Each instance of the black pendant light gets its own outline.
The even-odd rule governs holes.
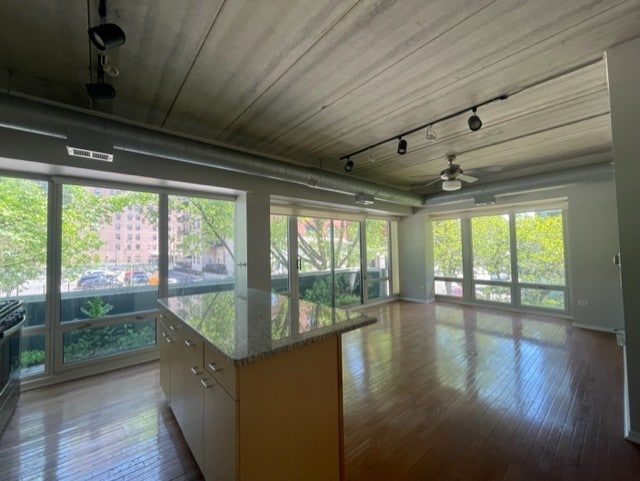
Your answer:
[[[124,44],[126,40],[126,36],[123,30],[118,25],[111,23],[105,23],[89,28],[88,31],[89,37],[91,41],[99,50],[104,51]]]

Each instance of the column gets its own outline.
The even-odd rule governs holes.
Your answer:
[[[640,134],[637,129],[640,124],[640,37],[608,50],[606,54],[612,129],[619,239],[621,259],[621,279],[626,343],[624,347],[625,375],[625,435],[627,439],[640,444],[640,264],[640,187]]]

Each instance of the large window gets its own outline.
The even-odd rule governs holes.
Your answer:
[[[17,298],[25,303],[27,315],[21,346],[21,376],[26,377],[53,375],[79,366],[106,365],[116,357],[126,357],[134,362],[153,358],[155,352],[157,296],[231,289],[234,285],[234,200],[206,198],[82,184],[62,179],[35,180],[0,176],[0,299]]]
[[[290,293],[302,299],[334,306],[346,306],[360,304],[364,301],[388,297],[392,291],[391,258],[391,234],[392,222],[380,219],[354,220],[316,216],[291,216],[284,214],[271,214],[271,266],[272,288],[274,292]],[[367,269],[364,277],[362,267]],[[298,255],[289,255],[292,250]]]
[[[298,291],[300,298],[327,305],[342,306],[361,302],[360,257],[360,222],[314,217],[299,217],[297,241],[298,251]]]
[[[270,215],[270,249],[271,271],[272,291],[279,293],[286,293],[290,291],[289,280],[289,250],[288,246],[289,238],[289,228],[288,230],[289,217],[285,215]]]
[[[148,281],[158,269],[158,243],[152,240],[154,226],[158,221],[158,195],[134,191],[94,188],[82,185],[63,185],[61,253],[61,295],[59,319],[62,344],[62,364],[68,364],[155,345],[155,316],[145,319],[137,319],[147,311],[153,311],[157,308],[158,286]],[[132,215],[140,215],[140,246],[125,243],[123,248],[119,248],[115,233],[115,221],[119,216]]]
[[[520,297],[522,305],[546,308],[565,309],[566,302],[565,289],[565,263],[563,235],[563,219],[561,210],[555,210],[535,211],[518,213],[515,218],[518,259],[518,277],[520,285]]]
[[[0,176],[0,300],[11,298],[22,300],[26,308],[27,320],[23,333],[21,359],[22,375],[37,375],[45,372],[45,347],[48,337],[46,322],[45,297],[47,293],[47,226],[48,186],[46,182]]]
[[[509,215],[489,215],[487,216],[472,217],[471,222],[474,292],[475,299],[480,300],[507,303],[511,303],[511,257],[509,219]]]
[[[433,221],[435,294],[463,298],[468,301],[506,304],[522,308],[544,309],[567,312],[563,223],[563,208],[521,210],[505,214],[474,215]]]
[[[462,249],[461,223],[460,219],[447,219],[433,222],[434,266],[434,273],[437,278],[435,281],[435,294],[444,295],[462,297],[463,293],[463,272]]]
[[[213,199],[191,196],[169,196],[168,247],[168,287],[170,295],[181,295],[232,289],[234,285],[234,203],[227,200]]]
[[[386,220],[366,219],[366,262],[367,300],[373,300],[389,297],[391,290],[391,265],[390,222]]]

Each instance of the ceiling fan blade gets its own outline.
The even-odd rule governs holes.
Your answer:
[[[477,175],[481,176],[485,174],[501,172],[503,168],[501,165],[492,165],[490,166],[480,167],[472,169],[464,169],[467,174]]]
[[[477,181],[479,179],[477,178],[469,175],[463,174],[458,174],[456,178],[456,179],[461,180],[468,183],[472,183]]]
[[[433,185],[442,180],[439,176],[438,178],[431,181],[420,186],[425,187]]]

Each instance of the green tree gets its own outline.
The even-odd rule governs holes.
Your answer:
[[[76,185],[65,185],[63,192],[62,231],[62,257],[63,275],[66,281],[76,277],[79,273],[78,271],[89,265],[98,264],[102,261],[99,256],[98,251],[103,243],[99,231],[103,224],[109,221],[113,213],[121,210],[121,204],[123,197],[118,196],[102,197],[84,186]]]
[[[272,272],[277,271],[282,267],[288,270],[288,216],[284,215],[270,215],[270,248],[271,254]]]
[[[565,267],[562,214],[561,210],[529,212],[516,215],[516,232],[518,256],[518,272],[519,282],[536,283],[560,286],[565,286]],[[522,290],[522,304],[561,309],[565,308],[564,295],[561,290],[534,289],[528,288]]]
[[[546,211],[517,214],[516,219],[516,230],[518,253],[518,270],[520,282],[540,283],[563,286],[565,282],[565,269],[563,235],[562,214],[560,210]]]
[[[29,280],[34,279],[43,274],[45,270],[47,247],[46,243],[47,215],[47,183],[8,177],[0,177],[0,291],[7,292],[20,287]]]
[[[223,246],[230,258],[234,259],[233,247],[231,243],[234,232],[234,206],[232,202],[221,200],[187,196],[171,196],[170,201],[170,209],[180,212],[182,223],[182,233],[178,238],[172,239],[180,252],[187,256],[199,255],[207,251],[212,245]]]
[[[449,219],[445,220],[437,220],[432,222],[433,232],[434,266],[434,272],[436,276],[459,278],[463,277],[462,249],[461,228],[460,219]]]
[[[509,222],[509,215],[489,215],[471,218],[472,234],[472,248],[474,275],[475,279],[490,279],[509,280],[511,276],[511,268]]]

